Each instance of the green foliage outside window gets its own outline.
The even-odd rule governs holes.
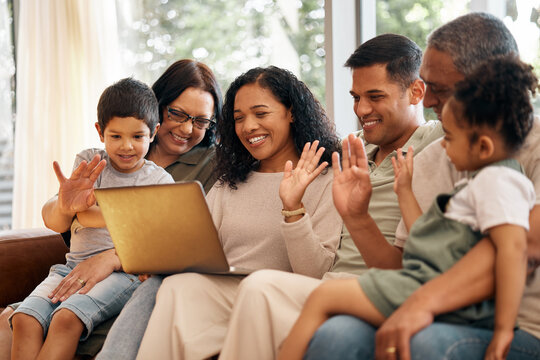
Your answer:
[[[271,38],[274,24],[280,24],[289,42],[296,51],[297,74],[310,88],[320,100],[324,103],[325,85],[324,36],[324,0],[307,0],[302,1],[286,0],[154,0],[139,0],[136,6],[131,6],[135,13],[131,15],[132,19],[119,19],[122,28],[120,38],[125,47],[125,60],[134,67],[135,76],[151,84],[172,62],[182,58],[194,58],[207,64],[215,73],[224,92],[235,77],[253,67],[272,65],[272,56],[280,56],[279,47],[272,43]],[[285,12],[282,6],[285,2],[293,1],[293,17]],[[117,0],[119,10],[128,2],[134,0]],[[287,11],[291,10],[288,2]]]
[[[377,34],[390,33],[397,33],[408,37],[417,43],[423,49],[425,48],[427,35],[433,30],[444,23],[441,15],[444,7],[444,0],[380,0],[376,1],[377,21]]]

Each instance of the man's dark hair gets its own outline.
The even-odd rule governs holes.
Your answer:
[[[98,119],[98,123],[102,132],[104,131],[109,121],[114,117],[133,117],[143,121],[149,128],[152,135],[156,126],[159,122],[158,103],[153,91],[145,84],[132,78],[126,78],[117,82],[105,89],[100,98],[97,107]]]
[[[402,89],[406,89],[414,80],[419,78],[419,73],[422,57],[422,52],[417,44],[405,36],[394,34],[382,34],[365,42],[359,47],[355,51],[346,62],[344,66],[354,69],[380,64],[382,65],[386,64],[386,69],[389,79],[401,85]]]

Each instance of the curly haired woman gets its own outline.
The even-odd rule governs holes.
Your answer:
[[[253,269],[276,269],[319,277],[331,267],[340,237],[342,222],[333,205],[331,192],[332,174],[324,169],[331,161],[332,152],[340,150],[340,141],[331,122],[308,88],[290,72],[276,67],[252,69],[235,80],[227,91],[223,111],[223,120],[216,125],[219,142],[217,150],[218,181],[206,197],[228,261],[232,266]],[[226,333],[236,293],[242,277],[191,273],[184,273],[166,277],[158,293],[156,304],[139,350],[138,358],[198,359],[211,357],[219,352]]]

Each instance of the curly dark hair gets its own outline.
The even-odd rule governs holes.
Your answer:
[[[163,121],[163,113],[165,108],[181,95],[183,91],[190,87],[197,88],[208,92],[212,95],[214,102],[214,117],[218,123],[221,117],[222,99],[222,94],[218,83],[212,71],[204,64],[195,60],[189,59],[182,59],[169,66],[166,70],[155,82],[152,87],[159,104],[159,119],[160,125]],[[215,128],[206,129],[204,139],[196,146],[209,146],[215,142]],[[158,140],[157,138],[150,146],[155,146]]]
[[[456,84],[454,98],[460,103],[458,107],[452,106],[452,111],[460,113],[455,116],[462,124],[473,128],[485,126],[491,127],[500,133],[509,151],[515,151],[520,148],[533,125],[534,118],[531,98],[536,92],[538,88],[538,80],[533,72],[533,67],[520,61],[515,54],[495,56],[483,63],[474,71],[462,81]],[[469,141],[473,142],[477,140],[478,134],[474,130]]]
[[[327,117],[325,111],[305,84],[289,71],[273,66],[265,68],[254,68],[236,78],[232,83],[226,93],[223,108],[222,121],[217,123],[217,133],[220,140],[216,149],[217,163],[216,171],[221,184],[227,183],[231,189],[236,189],[236,183],[245,181],[249,173],[258,168],[260,162],[251,155],[238,138],[235,131],[234,110],[235,97],[239,89],[246,85],[255,83],[262,87],[271,91],[278,101],[291,111],[294,120],[291,124],[293,138],[297,152],[301,153],[304,146],[307,142],[320,141],[320,146],[325,147],[325,151],[320,161],[331,163],[331,154],[335,151],[341,152],[341,142],[336,132],[334,123]]]

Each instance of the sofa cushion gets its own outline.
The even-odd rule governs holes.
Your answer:
[[[0,307],[4,307],[11,303],[23,300],[46,276],[51,265],[59,263],[65,263],[65,254],[68,250],[61,235],[48,229],[26,229],[24,230],[12,230],[0,232]]]

